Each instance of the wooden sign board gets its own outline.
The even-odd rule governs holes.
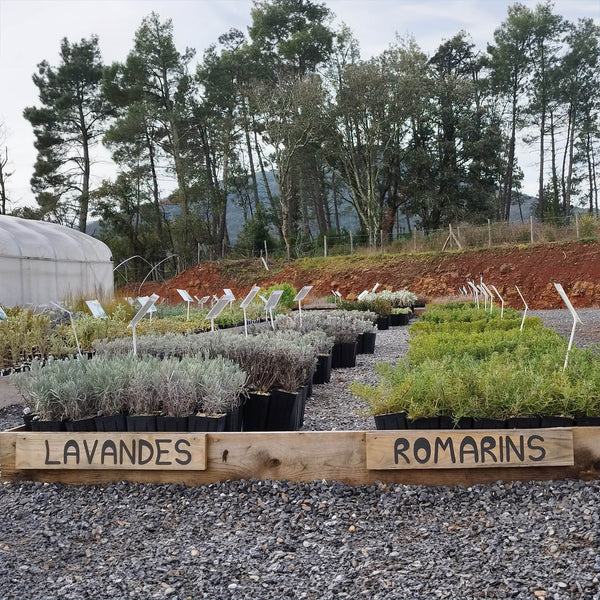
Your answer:
[[[18,435],[16,439],[15,467],[22,469],[101,469],[180,470],[206,470],[206,434],[195,434],[168,432],[159,433],[116,433],[112,434],[76,433],[42,433]]]
[[[366,449],[367,469],[375,470],[394,469],[449,469],[548,466],[574,466],[573,436],[571,428],[548,428],[550,429],[472,431],[466,430],[450,430],[428,431],[411,430],[385,431],[366,434]]]

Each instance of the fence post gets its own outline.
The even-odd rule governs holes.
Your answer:
[[[416,228],[413,228],[413,248],[416,253],[417,248],[416,233]]]
[[[489,219],[487,219],[488,227],[488,247],[491,247],[492,243],[491,238],[491,220]]]
[[[530,243],[532,244],[534,243],[533,224],[533,216],[530,215]]]
[[[352,256],[353,252],[353,239],[352,232],[350,232],[350,253]]]
[[[327,257],[327,238],[325,234],[323,238],[324,246],[324,257]]]
[[[579,239],[580,235],[579,234],[579,228],[578,215],[579,214],[575,213],[576,235],[576,239]]]
[[[265,260],[268,261],[268,254],[267,245],[267,241],[265,238],[264,242]]]
[[[383,240],[384,233],[382,228],[380,231],[381,248],[381,252],[383,255],[384,251],[384,238]]]

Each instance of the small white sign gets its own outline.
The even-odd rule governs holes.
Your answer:
[[[232,289],[224,288],[223,290],[226,296],[230,297],[230,301],[234,301],[235,300],[235,296],[231,290]]]
[[[372,291],[372,293],[376,292],[377,289],[380,285],[380,283],[376,283],[373,288]]]
[[[248,307],[260,289],[260,286],[258,286],[254,285],[248,293],[247,295],[242,301],[240,305],[241,308],[244,309]]]
[[[0,321],[8,320],[6,319],[8,318],[4,310],[0,306]]]
[[[92,314],[96,318],[106,319],[108,317],[105,311],[101,305],[98,300],[86,300],[86,303]]]
[[[151,297],[145,296],[141,296],[136,298],[136,300],[140,305],[142,307],[146,304]],[[157,310],[153,302],[150,306],[147,312],[152,313],[157,312]],[[153,296],[155,295],[154,293]]]
[[[230,302],[230,298],[226,295],[219,299],[206,316],[205,318],[212,320],[216,318]]]
[[[283,294],[283,290],[276,290],[271,293],[265,306],[265,310],[268,311],[274,309],[280,300]]]
[[[294,301],[300,301],[304,299],[308,294],[313,287],[312,285],[310,286],[304,286],[296,295],[294,299]]]
[[[357,298],[359,301],[363,299],[369,292],[368,290],[365,290],[359,294]]]
[[[187,291],[182,289],[177,289],[177,291],[182,298],[185,302],[193,302],[193,299]]]
[[[143,317],[146,313],[151,312],[156,311],[154,304],[159,297],[157,294],[153,294],[153,295],[149,297],[145,297],[145,301],[141,308],[128,325],[128,328],[135,328],[135,327]]]

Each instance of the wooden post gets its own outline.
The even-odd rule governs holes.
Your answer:
[[[352,256],[353,252],[353,239],[352,232],[349,233],[350,239],[350,253]]]
[[[579,234],[579,228],[578,215],[576,212],[575,216],[576,234],[576,239],[579,239],[580,235]]]
[[[488,245],[490,248],[492,244],[491,235],[491,220],[489,219],[487,220],[488,226]]]
[[[416,230],[416,229],[417,228],[413,228],[413,249],[415,253],[417,250]]]
[[[382,228],[380,231],[381,248],[381,252],[383,255],[384,251],[384,238],[383,240],[384,233]]]
[[[324,248],[324,257],[327,257],[327,238],[325,234],[323,238]]]
[[[533,244],[534,242],[533,223],[533,216],[530,215],[530,243]]]
[[[268,257],[267,242],[268,241],[264,240],[265,259],[265,261],[268,261]]]

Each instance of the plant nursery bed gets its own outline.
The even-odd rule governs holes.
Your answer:
[[[293,432],[141,433],[57,433],[29,432],[22,427],[0,433],[0,456],[1,478],[5,481],[29,480],[78,484],[88,484],[127,481],[147,483],[181,483],[189,486],[249,478],[294,481],[335,480],[354,485],[371,484],[378,481],[411,484],[465,486],[502,480],[597,479],[600,475],[600,427],[582,427],[521,430],[467,430]]]

